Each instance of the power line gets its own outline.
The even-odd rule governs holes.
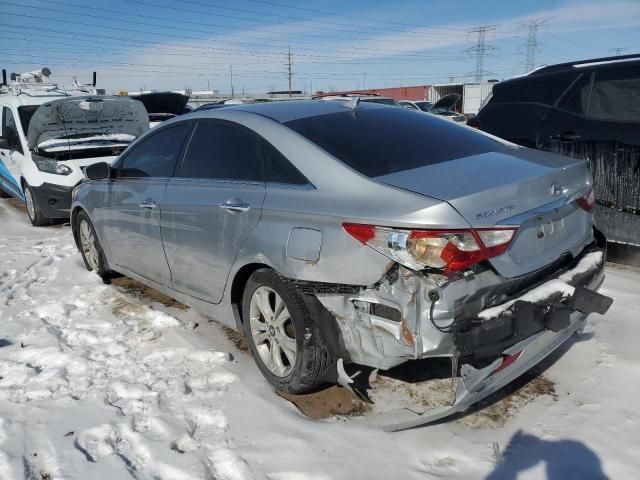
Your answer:
[[[474,75],[476,82],[482,82],[483,78],[488,72],[484,70],[484,60],[488,53],[489,52],[497,50],[497,47],[486,44],[486,36],[487,32],[495,31],[496,27],[495,25],[484,25],[486,26],[481,26],[471,29],[468,33],[477,35],[477,41],[475,46],[464,51],[471,53],[475,53],[476,59],[476,66]]]

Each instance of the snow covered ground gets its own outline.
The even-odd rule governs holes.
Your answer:
[[[0,200],[0,479],[230,479],[270,479],[274,480],[479,478],[502,479],[639,478],[640,415],[637,406],[640,395],[640,362],[638,310],[640,303],[640,273],[630,269],[608,267],[604,292],[616,300],[606,317],[592,316],[585,330],[557,352],[514,394],[502,392],[482,410],[439,425],[390,434],[368,426],[363,418],[314,421],[302,416],[294,405],[273,393],[247,353],[238,350],[219,326],[191,310],[164,305],[134,290],[104,285],[84,268],[68,227],[31,228],[23,212]]]

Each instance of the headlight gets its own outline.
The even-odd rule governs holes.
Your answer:
[[[47,159],[43,159],[39,158],[37,159],[33,159],[38,169],[43,172],[60,175],[68,175],[72,173],[72,169],[66,165],[57,162],[53,160]]]

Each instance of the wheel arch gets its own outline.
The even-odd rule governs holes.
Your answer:
[[[73,238],[77,248],[80,249],[79,238],[78,240],[77,230],[76,219],[78,214],[82,211],[86,212],[81,206],[77,206],[73,208],[73,209],[70,215],[70,221]]]
[[[230,301],[234,316],[237,330],[241,332],[243,323],[242,316],[242,303],[245,287],[251,275],[256,271],[263,268],[274,269],[271,266],[263,263],[253,262],[244,265],[236,271],[230,286]]]

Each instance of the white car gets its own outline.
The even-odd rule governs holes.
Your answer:
[[[0,197],[12,196],[25,202],[29,218],[34,226],[50,224],[54,219],[68,218],[72,189],[83,180],[85,167],[94,163],[105,162],[111,163],[131,142],[149,128],[148,115],[142,103],[125,97],[86,96],[86,92],[76,89],[63,89],[52,83],[44,83],[41,76],[38,82],[20,81],[0,87],[0,113],[1,121],[0,144]]]

